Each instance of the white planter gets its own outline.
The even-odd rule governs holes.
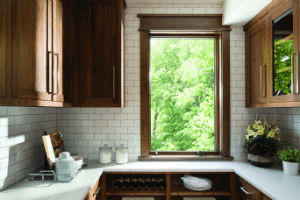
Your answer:
[[[283,163],[283,169],[285,174],[290,175],[298,175],[299,165],[299,164],[297,161],[296,163],[292,162],[282,161]]]

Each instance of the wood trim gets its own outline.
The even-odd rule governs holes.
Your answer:
[[[152,151],[148,154],[151,155],[167,155],[178,156],[187,155],[191,156],[208,155],[219,155],[219,153],[218,152],[214,152],[198,151]]]
[[[238,199],[238,190],[237,179],[237,175],[235,173],[231,173],[230,176],[230,199]]]
[[[246,80],[245,85],[245,107],[248,108],[251,106],[251,81],[250,74],[251,76],[250,58],[250,34],[248,30],[246,33],[245,31],[245,82]]]
[[[170,173],[166,173],[166,179],[165,177],[166,185],[166,200],[170,200],[171,198],[171,174]]]
[[[127,7],[127,5],[126,0],[122,0],[123,6],[125,10]]]
[[[300,107],[300,102],[286,102],[282,103],[281,101],[281,103],[277,102],[269,102],[271,103],[257,104],[250,104],[252,105],[248,108],[287,108]]]
[[[214,18],[219,17],[217,18],[222,18],[223,15],[221,14],[202,14],[198,15],[194,14],[184,14],[180,15],[176,14],[137,14],[137,17],[140,18],[150,18],[148,17],[153,18],[204,18],[202,17],[207,18]]]
[[[222,68],[220,84],[221,82],[221,88],[220,103],[220,119],[221,129],[220,133],[221,141],[221,155],[227,157],[231,156],[230,155],[230,33],[228,32],[224,32],[222,33],[221,42],[222,50],[221,57],[222,63],[221,70]]]
[[[106,200],[106,191],[107,189],[106,184],[107,186],[106,179],[106,174],[108,173],[104,172],[101,176],[100,184],[101,186],[100,195],[100,199],[102,200]]]
[[[215,41],[215,48],[216,52],[215,57],[215,97],[215,139],[215,146],[214,148],[216,152],[220,152],[220,137],[221,127],[219,122],[220,116],[220,83],[219,85],[220,79],[220,69],[221,63],[220,54],[221,56],[220,50],[221,52],[220,41],[221,43],[220,37],[217,37]]]
[[[166,31],[176,31],[174,32],[183,31],[207,31],[226,30],[230,31],[231,30],[230,26],[222,26],[222,15],[142,15],[138,14],[137,17],[140,18],[140,30],[157,31],[157,30]]]
[[[212,155],[204,156],[186,155],[166,155],[158,156],[154,155],[150,155],[148,156],[140,156],[139,159],[141,161],[232,161],[233,159],[233,157],[229,156],[230,157],[225,157],[221,155]]]
[[[271,15],[274,10],[274,8],[280,8],[284,5],[288,3],[288,4],[292,2],[294,0],[271,0],[273,1],[269,4],[258,14],[245,25],[243,27],[244,31],[246,31],[254,25],[259,23],[267,18],[267,16]]]
[[[220,88],[218,100],[220,103],[220,108],[215,109],[221,114],[217,118],[220,123],[217,127],[216,133],[219,134],[216,141],[218,146],[214,148],[219,151],[211,154],[219,154],[220,152],[222,158],[226,157],[230,159],[230,36],[229,29],[219,32],[219,28],[222,22],[220,21],[220,15],[212,15],[201,17],[193,15],[137,15],[140,19],[140,60],[141,96],[141,155],[140,160],[147,160],[159,157],[162,157],[157,160],[161,159],[165,160],[164,156],[149,156],[151,154],[151,140],[150,136],[151,130],[151,117],[149,81],[150,41],[150,36],[171,36],[183,35],[177,34],[178,27],[170,25],[178,23],[178,18],[183,20],[178,24],[185,22],[184,28],[187,32],[192,31],[199,31],[199,26],[205,26],[204,19],[212,18],[210,27],[214,27],[214,37],[220,37],[220,47],[222,48],[222,52],[216,54],[216,68],[221,60],[222,66],[218,78],[220,78],[220,82],[218,85]],[[158,27],[162,29],[168,25],[169,31],[174,31],[173,34],[150,34],[152,30],[157,30]],[[186,152],[183,156],[187,156],[191,159],[199,159],[199,156],[195,156],[196,152]],[[168,155],[183,155],[183,153],[169,152],[159,152],[159,154]],[[196,25],[191,23],[190,19],[198,19]],[[182,158],[174,157],[169,159],[177,160]],[[209,158],[201,155],[202,159],[207,159]]]
[[[140,73],[141,85],[140,89],[141,97],[141,147],[141,156],[148,156],[151,149],[150,146],[151,137],[150,139],[151,127],[151,122],[150,124],[151,116],[150,102],[149,75],[150,47],[150,43],[149,32],[145,31],[141,31],[140,34],[140,51],[141,55],[140,58],[141,66]]]

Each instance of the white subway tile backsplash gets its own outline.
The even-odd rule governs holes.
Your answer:
[[[0,164],[1,171],[0,186],[0,190],[2,190],[26,177],[28,173],[32,172],[41,167],[44,163],[44,151],[41,138],[45,130],[48,133],[56,130],[56,108],[18,107],[14,107],[0,106]]]

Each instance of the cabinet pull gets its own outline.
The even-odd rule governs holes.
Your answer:
[[[244,187],[240,187],[241,190],[247,195],[252,195],[256,193],[250,192],[248,192]]]
[[[113,99],[115,99],[115,66],[113,66]]]
[[[101,189],[101,187],[99,187],[97,191],[93,193],[93,196],[97,195],[97,193],[98,195]]]
[[[59,55],[60,54],[56,53],[53,55],[57,57],[57,65],[56,74],[57,72],[56,77],[57,80],[56,85],[56,91],[55,93],[53,88],[53,95],[57,95],[59,92],[60,87],[59,84],[60,86],[59,82],[60,84],[59,77],[60,79],[59,72],[60,68],[59,63]],[[54,78],[54,69],[53,71],[53,80]],[[53,81],[53,86],[54,84],[54,79]]]
[[[48,56],[49,62],[48,60],[47,76],[47,81],[46,79],[47,85],[47,93],[49,94],[53,94],[53,89],[52,85],[53,87],[53,82],[50,84],[50,79],[53,81],[53,63],[52,55],[53,53],[52,51],[48,51]],[[51,78],[50,77],[49,79],[50,68],[52,69]],[[51,85],[51,89],[50,91],[50,86]]]
[[[291,57],[291,93],[294,94],[299,94],[299,76],[298,78],[299,72],[299,51],[296,51],[298,52],[292,54]]]
[[[261,67],[260,65],[260,97],[265,97],[265,73],[266,65],[262,65]]]

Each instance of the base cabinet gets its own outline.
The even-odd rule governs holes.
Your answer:
[[[261,192],[256,188],[252,185],[240,177],[238,177],[238,187],[239,200],[271,200],[270,198]]]
[[[149,172],[145,173],[139,172],[134,173],[116,172],[105,172],[102,176],[103,180],[101,184],[101,200],[122,200],[122,197],[130,198],[135,197],[151,197],[157,200],[182,200],[186,197],[213,197],[218,200],[234,200],[238,198],[235,192],[236,187],[235,174],[233,173],[200,173],[190,172],[180,173],[176,172],[172,173],[162,172],[161,173]],[[212,189],[205,191],[194,191],[185,188],[181,179],[185,174],[203,178],[211,179],[213,185]]]
[[[84,200],[98,200],[102,199],[100,197],[101,186],[100,185],[101,181],[101,177],[99,181],[98,179],[96,182],[90,190]]]

